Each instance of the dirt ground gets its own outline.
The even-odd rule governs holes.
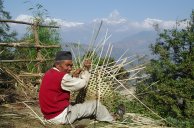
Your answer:
[[[125,113],[125,117],[122,121],[120,120],[113,123],[112,124],[103,122],[98,122],[93,120],[87,119],[83,119],[75,122],[71,125],[55,125],[47,123],[45,121],[41,112],[39,107],[37,98],[33,99],[35,100],[31,100],[23,101],[26,99],[22,97],[17,93],[15,93],[15,90],[11,89],[6,89],[4,90],[0,90],[0,128],[126,128],[130,127],[141,128],[164,128],[164,123],[160,122],[159,123],[155,120],[151,119],[147,117],[142,117],[142,115],[139,115],[135,113]]]
[[[88,119],[84,119],[79,121],[77,121],[71,125],[63,125],[43,124],[38,117],[42,117],[42,115],[38,106],[38,102],[37,101],[33,101],[29,102],[30,101],[26,102],[20,102],[16,103],[2,104],[0,107],[0,128],[87,128],[105,128],[103,127],[110,128],[126,128],[130,127],[143,128],[162,128],[165,126],[158,126],[154,124],[133,124],[135,123],[128,124],[124,124],[117,122],[111,124],[103,122],[96,122],[93,120]]]

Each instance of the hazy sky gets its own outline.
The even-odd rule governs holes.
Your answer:
[[[92,32],[92,24],[99,24],[100,20],[108,26],[103,26],[104,29],[108,28],[113,35],[115,41],[117,37],[120,38],[138,33],[144,31],[152,31],[157,23],[160,29],[167,29],[172,28],[176,25],[176,21],[190,18],[191,13],[194,8],[194,0],[4,0],[4,6],[6,11],[10,12],[13,20],[32,22],[33,16],[33,10],[28,10],[31,8],[35,8],[35,5],[39,4],[43,6],[40,10],[46,9],[49,17],[44,20],[50,22],[48,21],[54,20],[60,27],[63,35],[72,35],[72,32],[78,39],[87,38],[81,34],[85,34]],[[22,33],[24,31],[22,27],[17,25],[12,24],[12,28]],[[64,39],[70,38],[72,36],[68,36]],[[185,27],[185,23],[180,26]]]
[[[69,21],[76,22],[89,22],[97,18],[104,18],[109,16],[112,12],[117,11],[120,16],[131,21],[137,21],[137,22],[145,20],[147,18],[165,20],[174,20],[188,18],[190,15],[193,8],[194,10],[194,0],[30,0],[4,0],[4,6],[6,10],[10,13],[14,20],[16,18],[21,14],[30,15],[32,14],[28,9],[32,7],[38,3],[42,5],[46,9],[48,10],[48,15],[52,18],[56,18]],[[24,2],[29,1],[26,3]]]
[[[126,42],[132,51],[136,51],[146,52],[142,49],[148,49],[148,46],[155,37],[154,35],[150,35],[157,30],[170,29],[176,27],[177,20],[189,19],[192,11],[194,8],[194,0],[29,0],[26,2],[28,0],[4,0],[4,6],[6,11],[10,12],[13,20],[15,20],[31,22],[33,18],[32,15],[32,10],[29,12],[29,8],[35,7],[35,5],[40,4],[42,5],[44,9],[48,10],[48,18],[45,18],[45,22],[54,21],[60,26],[60,33],[62,38],[62,42],[74,42],[78,41],[83,43],[87,43],[91,38],[92,32],[95,25],[99,25],[100,21],[103,21],[103,25],[102,29],[100,33],[103,37],[108,29],[111,37],[109,40],[111,42]],[[25,33],[24,25],[17,25],[11,24],[13,29],[17,31],[20,35],[26,34]],[[180,24],[181,29],[187,26],[187,21]],[[154,29],[157,27],[158,29]]]

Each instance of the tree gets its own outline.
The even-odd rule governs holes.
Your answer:
[[[10,30],[10,26],[6,23],[4,23],[0,22],[0,43],[5,42],[7,42],[16,40],[16,37],[17,33]],[[13,49],[4,47],[0,47],[0,60],[12,59],[14,54],[13,53]],[[3,2],[4,1],[0,0],[0,19],[11,19],[11,17],[9,13],[10,12],[5,11],[4,9]],[[3,71],[0,68],[0,80],[3,79],[8,81],[11,79],[6,75],[5,75]],[[8,85],[9,84],[0,84],[0,87],[4,87]]]
[[[7,42],[16,40],[16,32],[11,32],[10,27],[7,23],[2,23],[1,21],[0,26],[0,42]],[[11,52],[11,50],[7,48],[3,47],[0,47],[0,59],[6,59],[13,58],[12,54],[10,54]],[[0,19],[11,19],[11,17],[9,13],[10,12],[8,12],[4,10],[3,2],[4,1],[0,0]]]
[[[151,45],[151,50],[156,57],[157,58],[152,59],[149,66],[147,68],[147,72],[150,76],[150,79],[148,79],[146,84],[138,87],[138,92],[144,92],[140,97],[144,103],[145,103],[150,107],[156,110],[161,116],[166,117],[175,118],[179,120],[190,120],[194,119],[194,60],[194,11],[192,11],[191,18],[190,20],[184,20],[184,22],[188,21],[188,26],[184,29],[180,29],[176,28],[169,30],[165,30],[159,34],[159,38],[156,41],[156,43]],[[152,86],[147,87],[151,84]]]
[[[42,45],[59,45],[61,39],[58,31],[56,28],[38,27],[38,29],[39,43]],[[38,22],[40,24],[45,24],[45,18],[46,19],[45,17],[47,13],[47,10],[43,9],[43,6],[39,4],[36,4],[35,7],[28,9],[33,11],[33,18],[34,22]],[[35,60],[37,56],[37,50],[35,49],[20,48],[15,51],[15,59],[19,59],[21,58],[26,59],[30,59]],[[48,49],[44,48],[42,49],[41,50],[41,54],[43,59],[53,59],[55,55],[56,52],[62,48],[60,48]],[[29,64],[24,63],[20,65],[16,65],[20,70],[30,72],[36,72],[36,65],[41,63],[27,63]],[[24,36],[22,40],[29,41],[30,41],[30,43],[34,44],[35,41],[32,27],[29,27],[26,29],[30,30]],[[42,72],[44,72],[50,68],[52,63],[48,62],[44,62],[46,63],[42,63],[41,66]],[[52,21],[48,23],[46,23],[48,25],[52,25],[52,26],[56,25],[56,23]],[[27,53],[25,54],[20,54],[22,53]]]

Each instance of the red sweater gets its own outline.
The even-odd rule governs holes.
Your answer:
[[[60,72],[54,69],[49,69],[45,74],[42,80],[41,87],[40,85],[39,98],[39,102],[41,110],[44,115],[44,118],[49,119],[51,119],[55,117],[61,113],[68,105],[69,107],[70,92],[68,91],[62,90],[61,86],[61,82],[63,77],[66,73],[64,72]]]

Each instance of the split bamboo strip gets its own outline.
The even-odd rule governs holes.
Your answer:
[[[150,111],[155,115],[161,119],[162,120],[163,120],[169,124],[173,125],[174,126],[173,124],[162,117],[155,112],[145,104],[138,98],[133,94],[131,92],[128,88],[124,87],[126,86],[124,85],[118,80],[109,72],[107,70],[107,74],[108,72],[110,76],[112,76],[115,81],[117,81],[120,85],[121,86],[132,96],[146,108]]]

